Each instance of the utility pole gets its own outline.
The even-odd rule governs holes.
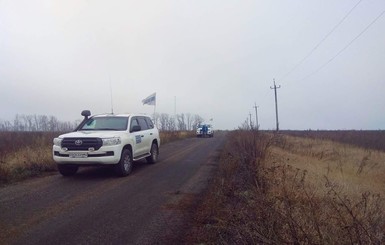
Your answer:
[[[256,102],[255,105],[253,108],[255,108],[256,118],[256,129],[258,130],[259,129],[258,116],[258,107],[260,107],[256,105]]]
[[[275,81],[275,79],[273,79],[274,85],[274,87],[269,87],[272,89],[274,89],[275,97],[275,101],[276,117],[276,131],[279,131],[279,127],[278,114],[278,110],[277,95],[277,89],[278,89],[282,86],[278,85],[280,86],[276,86]]]
[[[253,128],[251,116],[253,115],[249,112],[250,124],[250,129],[252,129]]]

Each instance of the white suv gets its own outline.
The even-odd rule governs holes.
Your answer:
[[[214,130],[212,125],[211,124],[207,124],[203,123],[204,124],[199,124],[197,125],[196,134],[197,137],[214,137]],[[205,133],[204,131],[204,127],[207,131]]]
[[[64,176],[74,175],[77,171],[79,166],[90,166],[111,165],[119,176],[126,176],[132,171],[133,161],[139,160],[144,158],[150,163],[155,163],[158,158],[160,142],[159,133],[157,129],[150,118],[146,115],[124,114],[109,114],[97,115],[90,117],[91,112],[87,110],[82,112],[83,120],[74,132],[61,135],[53,140],[53,159],[57,164],[59,172]]]

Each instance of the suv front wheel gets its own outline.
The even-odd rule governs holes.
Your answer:
[[[125,148],[122,152],[121,158],[119,162],[115,165],[114,169],[117,175],[122,177],[130,174],[132,170],[133,164],[132,154],[130,150],[126,149]]]
[[[78,170],[78,166],[72,165],[58,164],[58,169],[61,175],[66,176],[71,176],[75,174]]]

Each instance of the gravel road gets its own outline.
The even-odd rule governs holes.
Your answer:
[[[207,184],[209,178],[218,163],[217,158],[227,135],[218,133],[214,138],[192,138],[174,142],[161,146],[160,151],[159,162],[153,165],[142,162],[137,162],[131,175],[121,178],[115,177],[114,172],[107,168],[83,168],[73,177],[63,177],[58,174],[30,180],[0,188],[0,244],[143,244],[149,244],[178,243],[188,222],[188,214],[196,198]]]

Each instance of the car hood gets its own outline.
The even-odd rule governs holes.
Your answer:
[[[68,137],[77,138],[94,137],[99,138],[103,138],[118,137],[120,134],[114,131],[75,131],[77,132],[73,132],[60,135],[59,138],[64,138]]]

